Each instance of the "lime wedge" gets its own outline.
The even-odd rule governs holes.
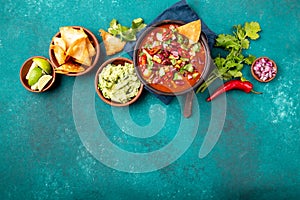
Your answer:
[[[38,90],[38,82],[36,83],[35,84],[31,86],[31,90]]]
[[[36,67],[32,69],[29,75],[28,82],[29,85],[31,86],[38,82],[39,79],[42,75],[42,69],[38,68],[40,67]]]
[[[33,68],[34,70],[34,68],[39,66],[34,62],[32,62],[32,64],[30,68],[29,69],[28,74],[27,72],[26,77],[27,81],[29,79],[29,75],[31,72]]]
[[[38,90],[41,91],[52,78],[52,76],[50,75],[44,75],[38,80],[37,85],[38,83]]]
[[[32,60],[44,71],[48,74],[51,74],[52,70],[52,69],[49,62],[46,60],[42,58],[33,58]]]

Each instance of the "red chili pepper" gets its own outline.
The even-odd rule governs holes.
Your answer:
[[[247,93],[252,92],[256,94],[261,94],[261,92],[257,92],[253,90],[253,84],[251,82],[247,81],[236,80],[232,80],[227,82],[226,83],[218,88],[210,97],[205,100],[209,102],[221,94],[228,91],[235,89],[241,90]]]

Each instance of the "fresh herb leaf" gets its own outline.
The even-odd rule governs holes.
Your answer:
[[[248,36],[250,39],[255,40],[259,38],[258,32],[262,30],[261,29],[259,23],[255,22],[249,22],[251,23],[246,22],[245,25],[244,30],[245,28],[246,36]]]
[[[255,61],[255,56],[249,54],[246,58],[243,54],[243,49],[249,49],[250,45],[250,39],[255,40],[259,38],[258,32],[261,31],[260,26],[258,22],[245,22],[244,26],[240,25],[233,26],[234,31],[233,34],[219,34],[216,40],[215,46],[223,49],[227,51],[227,55],[223,57],[219,55],[213,59],[216,67],[210,74],[205,82],[198,88],[197,92],[202,92],[212,83],[218,78],[225,80],[231,80],[229,79],[239,78],[242,80],[247,80],[243,77],[242,70],[245,64],[250,65]]]
[[[251,55],[250,55],[244,59],[244,61],[247,65],[251,65],[254,61],[256,58],[255,56]]]
[[[217,47],[221,47],[227,50],[232,48],[237,49],[238,49],[239,45],[238,39],[235,36],[231,35],[220,34],[216,39],[216,42],[215,46]]]
[[[132,28],[134,29],[138,29],[143,23],[143,19],[141,18],[137,18],[133,20],[132,23]]]
[[[242,77],[243,76],[241,71],[236,71],[234,75],[235,78]]]
[[[119,23],[118,22],[116,19],[112,19],[110,23],[110,27],[108,28],[108,32],[114,36],[119,36],[122,40],[127,41],[135,41],[137,32],[141,31],[142,29],[146,27],[146,24],[143,23],[143,19],[141,18],[137,18],[132,21],[131,27],[124,26]]]
[[[247,39],[242,39],[241,42],[241,48],[244,49],[249,49],[250,41]]]
[[[222,69],[224,65],[225,61],[225,58],[223,58],[219,56],[215,58],[214,61],[214,62],[218,69]]]
[[[236,35],[240,41],[241,40],[242,40],[246,38],[246,34],[244,30],[241,25],[238,25],[233,27],[236,29]]]

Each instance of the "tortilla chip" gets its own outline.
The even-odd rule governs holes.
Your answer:
[[[78,29],[72,28],[74,27],[70,27],[66,26],[68,27],[61,27],[60,29],[61,37],[66,43],[67,48],[68,48],[76,41],[83,38],[87,38],[88,37],[82,28]]]
[[[95,54],[96,56],[96,51],[94,47],[88,38],[86,38],[86,43],[90,58],[91,56],[92,58]]]
[[[57,37],[53,37],[53,43],[55,46],[59,46],[63,51],[66,51],[67,50],[67,46],[65,41],[61,38]]]
[[[66,56],[65,52],[60,46],[56,45],[50,45],[50,49],[52,49],[54,53],[54,55],[59,65],[61,65],[65,63],[67,59],[67,54]]]
[[[106,51],[107,56],[108,55],[112,55],[117,53],[123,50],[124,47],[126,43],[127,42],[123,41],[120,39],[101,29],[98,31],[102,34],[100,34],[102,37]]]
[[[200,37],[201,31],[201,23],[200,18],[199,20],[193,21],[184,25],[181,26],[177,28],[178,32],[179,33],[185,36],[189,39],[194,42],[198,42]]]
[[[69,72],[55,69],[55,72],[58,74],[68,74]]]
[[[87,66],[91,66],[92,60],[89,54],[89,52],[86,43],[86,38],[81,38],[72,43],[70,47],[68,49],[66,53],[67,56],[70,56],[76,60],[76,62],[80,63]]]
[[[77,73],[85,71],[85,68],[78,64],[76,64],[73,62],[68,62],[55,69],[56,73],[66,74],[69,73]]]

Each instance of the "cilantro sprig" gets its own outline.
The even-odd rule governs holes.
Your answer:
[[[124,41],[135,41],[136,39],[136,33],[146,27],[146,24],[144,23],[142,18],[137,18],[132,21],[131,27],[124,26],[119,23],[116,19],[111,20],[110,25],[109,29],[108,27],[108,32],[114,36],[118,36]]]
[[[262,31],[258,22],[245,22],[244,26],[240,25],[233,26],[233,34],[219,34],[216,40],[215,46],[224,49],[227,54],[226,56],[219,55],[213,59],[216,66],[216,69],[213,70],[203,84],[197,89],[197,93],[200,92],[204,92],[210,84],[214,82],[218,78],[225,80],[230,80],[236,78],[240,78],[241,80],[245,80],[242,73],[242,70],[245,64],[250,66],[256,58],[256,57],[252,55],[244,56],[242,51],[245,49],[249,49],[250,45],[250,40],[258,40],[259,36],[258,32]]]

